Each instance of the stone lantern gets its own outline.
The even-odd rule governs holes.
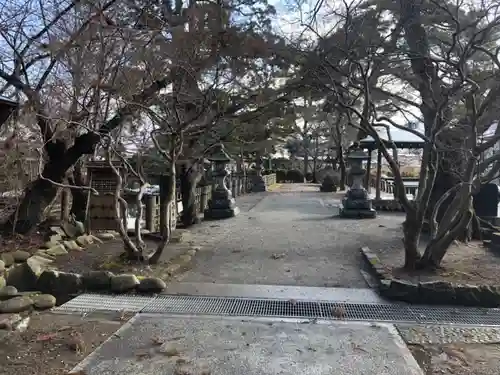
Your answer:
[[[232,194],[227,185],[227,181],[230,174],[227,167],[232,160],[229,155],[225,151],[224,147],[221,143],[215,150],[213,154],[208,158],[213,164],[213,176],[215,180],[215,186],[211,198],[208,203],[208,206],[204,213],[205,219],[221,219],[233,217],[239,213],[239,209],[236,205],[235,199],[233,198]]]
[[[350,166],[349,173],[350,180],[352,180],[352,184],[346,194],[342,201],[342,207],[340,212],[340,216],[350,218],[376,218],[376,212],[372,207],[372,202],[367,191],[363,186],[363,182],[366,171],[363,167],[363,161],[369,160],[370,156],[358,147],[352,148],[347,157],[347,160]]]

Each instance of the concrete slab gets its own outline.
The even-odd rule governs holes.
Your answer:
[[[296,320],[279,321],[266,319],[243,320],[234,318],[145,315],[139,314],[71,372],[89,375],[157,375],[172,374],[209,375],[284,375],[288,374],[329,375],[333,374],[352,375],[424,375],[392,325],[337,322],[326,322],[306,323]]]
[[[259,298],[307,300],[358,303],[369,303],[384,304],[389,302],[382,299],[374,290],[367,288],[336,288],[269,285],[239,284],[198,283],[183,282],[170,284],[165,291],[165,294],[205,296],[230,297]]]

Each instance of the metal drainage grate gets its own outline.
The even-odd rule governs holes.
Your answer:
[[[161,295],[151,302],[140,312],[149,313],[191,314],[247,316],[282,317],[315,319],[329,319],[392,322],[406,322],[430,324],[496,325],[500,325],[500,309],[465,308],[422,306],[414,306],[398,304],[375,304],[297,301],[215,297],[193,296],[169,296]]]
[[[88,313],[96,311],[123,311],[136,313],[141,311],[147,304],[152,302],[156,297],[150,297],[130,295],[116,295],[94,294],[82,294],[55,309],[56,312],[77,312]]]
[[[397,322],[428,324],[451,324],[500,326],[500,309],[467,308],[463,307],[438,307],[432,306],[393,304],[373,304],[314,301],[302,301],[267,299],[260,299],[194,296],[163,295],[150,297],[130,295],[121,295],[83,294],[59,307],[54,311],[67,312],[121,311],[166,314],[211,315],[267,317],[345,320],[362,321]]]

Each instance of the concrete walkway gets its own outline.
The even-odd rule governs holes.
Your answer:
[[[203,223],[192,231],[193,243],[201,245],[191,269],[168,287],[167,294],[238,297],[265,299],[350,301],[354,303],[384,304],[367,285],[361,273],[360,247],[367,243],[387,241],[387,233],[397,232],[402,220],[400,216],[382,215],[376,220],[342,220],[335,217],[339,201],[337,195],[320,193],[317,184],[284,184],[277,191],[248,195],[236,199],[242,214],[229,220]],[[295,375],[301,374],[322,375],[333,374],[424,375],[393,325],[364,322],[323,321],[256,317],[191,315],[175,315],[167,311],[156,314],[138,314],[101,347],[74,369],[75,374],[98,375],[212,374],[223,375]]]
[[[312,325],[293,320],[281,321],[262,319],[243,320],[239,318],[164,316],[141,314],[132,319],[98,350],[74,369],[74,374],[99,375],[162,375],[166,374],[191,375],[326,375],[334,374],[353,375],[424,375],[393,327],[385,324],[316,322]]]
[[[386,241],[385,231],[392,228],[396,231],[402,219],[395,216],[380,217],[376,220],[343,220],[332,217],[338,213],[337,206],[339,202],[332,194],[320,193],[317,185],[305,184],[284,184],[277,191],[259,194],[259,200],[250,206],[243,198],[237,200],[238,204],[242,203],[242,213],[235,218],[225,221],[209,223],[209,233],[213,240],[199,251],[192,269],[180,278],[181,282],[240,284],[255,284],[333,287],[366,288],[367,285],[360,271],[361,262],[360,247],[369,243]]]

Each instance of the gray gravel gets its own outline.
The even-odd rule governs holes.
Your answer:
[[[337,207],[339,202],[328,198],[328,194],[318,192],[318,187],[313,185],[289,185],[280,191],[247,196],[236,199],[243,213],[235,218],[222,221],[204,223],[194,234],[202,244],[191,270],[181,277],[180,282],[204,282],[246,284],[264,284],[363,288],[368,286],[360,272],[361,263],[360,246],[376,244],[381,247],[386,242],[393,242],[403,219],[402,215],[380,215],[376,220],[345,220],[332,217],[338,213]]]
[[[500,328],[494,327],[476,327],[456,326],[448,325],[444,326],[440,325],[423,326],[404,324],[397,324],[396,328],[406,343],[411,344],[440,344],[455,343],[478,344],[496,344],[500,343]]]

